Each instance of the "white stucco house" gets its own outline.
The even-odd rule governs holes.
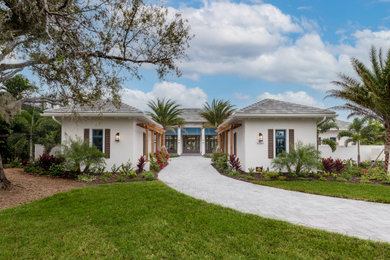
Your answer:
[[[61,139],[63,143],[76,138],[86,139],[107,155],[107,167],[124,163],[129,161],[135,164],[140,157],[160,149],[163,145],[163,140],[165,136],[165,145],[169,153],[176,153],[180,155],[202,155],[218,149],[230,154],[234,154],[240,158],[243,169],[260,167],[264,169],[271,166],[271,161],[282,151],[288,151],[300,141],[305,144],[317,144],[316,124],[320,120],[336,116],[335,112],[328,110],[269,99],[266,99],[237,111],[220,126],[216,129],[206,127],[206,120],[200,116],[201,109],[191,108],[184,108],[182,116],[186,123],[180,127],[165,131],[155,122],[138,109],[124,103],[118,110],[111,103],[97,108],[87,106],[72,108],[58,108],[46,110],[43,115],[53,118],[61,123],[62,127]]]
[[[280,153],[284,151],[288,152],[299,143],[317,145],[317,122],[328,118],[332,118],[337,115],[334,111],[270,99],[265,99],[242,109],[238,110],[217,129],[219,146],[221,150],[230,154],[234,154],[240,158],[242,168],[247,171],[250,168],[271,168],[272,159]]]
[[[88,139],[90,143],[106,154],[106,164],[109,169],[115,164],[117,166],[130,161],[134,166],[140,157],[161,148],[164,131],[160,126],[148,117],[140,110],[131,106],[124,104],[118,109],[110,103],[105,105],[93,107],[87,106],[71,108],[65,107],[49,109],[44,112],[43,116],[51,117],[55,120],[59,121],[61,125],[61,141],[64,145],[70,138],[74,140],[78,138],[84,139]]]

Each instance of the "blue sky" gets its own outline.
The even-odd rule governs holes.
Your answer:
[[[204,102],[216,98],[227,99],[240,108],[264,98],[274,98],[313,106],[330,107],[343,102],[331,99],[324,100],[327,90],[333,88],[330,82],[337,79],[337,73],[341,72],[353,75],[349,63],[350,57],[356,57],[364,61],[368,60],[368,53],[371,45],[387,49],[390,45],[390,0],[306,0],[220,1],[181,1],[167,0],[166,5],[173,11],[181,12],[189,21],[195,36],[188,51],[188,60],[179,63],[184,76],[178,78],[170,76],[160,81],[152,69],[142,69],[143,78],[139,80],[135,79],[127,79],[124,83],[123,101],[144,110],[147,100],[159,97],[166,97],[175,99],[185,107],[201,107]],[[347,112],[337,111],[342,119],[346,118]]]

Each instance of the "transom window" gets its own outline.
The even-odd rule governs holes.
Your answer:
[[[103,129],[93,129],[92,132],[92,145],[96,147],[98,150],[103,151]]]
[[[276,153],[276,156],[283,152],[286,152],[286,130],[275,130],[275,143],[276,147],[275,149]]]

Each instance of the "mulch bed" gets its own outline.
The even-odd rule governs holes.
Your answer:
[[[248,173],[241,170],[239,175],[230,175],[226,173],[218,168],[213,164],[210,164],[222,175],[235,179],[252,183],[254,181],[274,181],[279,180],[276,178],[271,180],[267,179],[264,178],[260,173],[256,172],[251,176]],[[318,180],[320,179],[311,177],[299,178],[292,178],[285,175],[280,175],[286,177],[285,181],[299,181],[303,180],[308,181],[320,181]],[[360,178],[354,177],[349,180],[343,183],[360,183]],[[375,184],[379,185],[390,186],[390,184],[384,184],[377,180],[371,180],[371,184]],[[328,176],[329,177],[325,177],[327,182],[341,182],[336,180],[332,177]]]
[[[0,210],[3,209],[13,207],[22,204],[30,202],[62,192],[68,191],[72,189],[95,185],[113,183],[118,182],[118,175],[114,174],[106,180],[102,180],[100,176],[96,176],[96,179],[90,182],[83,182],[76,179],[70,179],[46,175],[42,175],[31,173],[27,173],[21,168],[9,168],[4,170],[7,179],[11,181],[12,185],[11,189],[6,191],[0,189]],[[130,182],[145,181],[139,174],[137,177],[131,179],[127,177],[121,182]],[[155,180],[157,177],[157,173],[155,173]]]

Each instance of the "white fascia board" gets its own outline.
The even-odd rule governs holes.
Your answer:
[[[255,118],[271,118],[275,117],[280,118],[316,118],[331,117],[335,117],[338,115],[336,114],[237,114],[233,117],[236,119]]]
[[[80,116],[91,117],[144,117],[146,118],[144,114],[142,113],[115,113],[87,112],[73,112],[75,113],[67,112],[46,112],[41,115],[43,116],[50,117],[54,116],[61,117]]]

